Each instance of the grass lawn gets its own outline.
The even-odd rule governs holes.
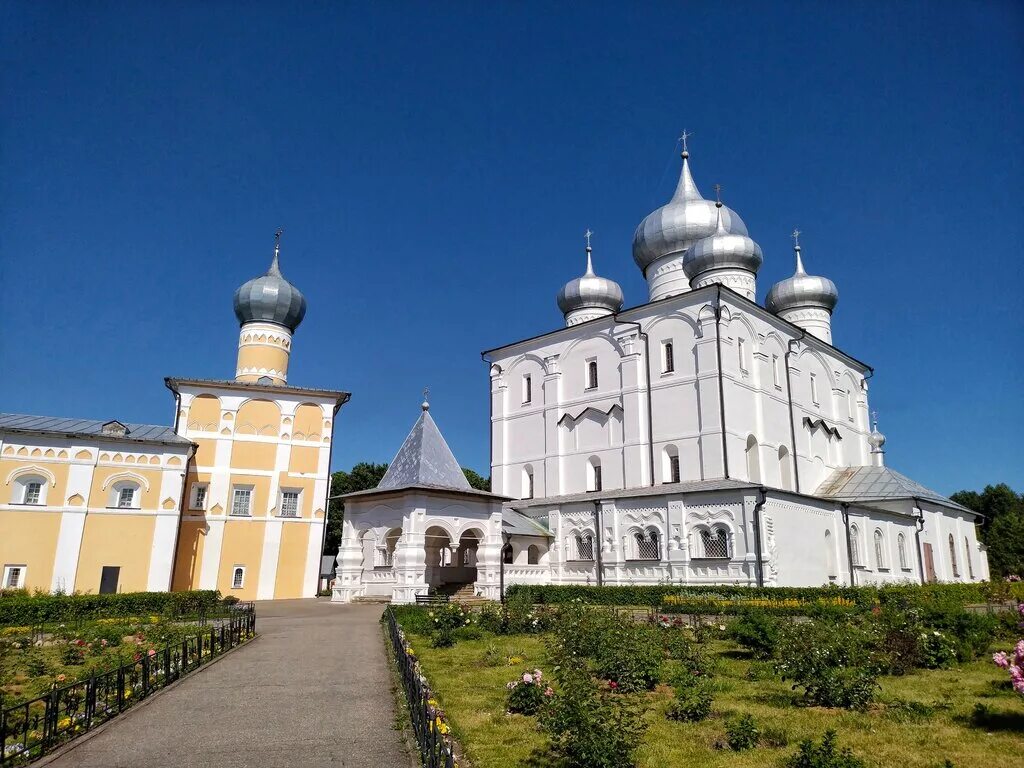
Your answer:
[[[664,686],[646,695],[648,731],[637,756],[640,768],[776,766],[782,763],[805,737],[819,738],[828,727],[838,731],[840,746],[847,746],[871,764],[879,767],[940,768],[948,758],[956,768],[1024,768],[1024,698],[1009,689],[1006,672],[983,660],[949,670],[920,671],[904,677],[883,677],[877,701],[867,713],[798,706],[799,694],[775,677],[750,681],[746,676],[751,663],[741,649],[729,640],[710,643],[720,662],[712,717],[701,723],[681,723],[668,720],[664,714],[673,694]],[[407,636],[468,760],[476,768],[504,768],[508,766],[545,764],[530,757],[540,753],[546,741],[532,717],[505,714],[506,683],[534,667],[549,672],[542,639],[535,636],[498,636],[486,634],[479,640],[461,640],[452,648],[431,649],[428,638],[411,633]],[[775,741],[788,741],[788,745],[775,747],[761,746],[745,753],[715,748],[714,743],[724,737],[724,720],[733,714],[752,713],[761,729],[776,729]],[[972,725],[972,713],[979,702],[989,708],[985,726]]]

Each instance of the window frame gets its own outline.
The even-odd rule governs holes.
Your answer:
[[[27,505],[38,506],[42,506],[42,491],[44,483],[34,478],[24,483],[21,503]],[[35,499],[30,500],[29,497],[34,492]]]
[[[873,545],[875,557],[875,564],[876,570],[888,570],[885,558],[885,538],[880,528],[875,528],[873,535]]]
[[[576,561],[583,562],[592,562],[595,560],[594,555],[594,536],[590,531],[576,532],[574,539]],[[583,556],[588,553],[583,550],[588,550],[589,556]]]
[[[16,563],[4,564],[3,575],[3,580],[0,588],[5,589],[25,589],[28,568],[26,564]],[[11,572],[17,570],[19,579],[17,584],[9,584],[10,580]]]
[[[954,535],[951,532],[948,536],[948,545],[951,562],[952,574],[954,578],[961,578],[956,553],[956,544]]]
[[[244,589],[245,587],[246,566],[237,564],[232,566],[232,576],[230,589],[234,590],[239,589]],[[236,579],[239,575],[241,577]]]
[[[232,486],[231,500],[231,504],[228,516],[235,517],[252,517],[252,512],[254,497],[254,485],[249,485],[240,484]],[[239,491],[245,491],[248,495],[247,511],[243,513],[236,512],[236,502]]]
[[[522,404],[527,405],[532,403],[532,374],[523,374]]]
[[[586,368],[585,391],[597,390],[599,387],[599,379],[597,362],[596,358],[591,358],[586,361]]]
[[[855,568],[864,568],[861,556],[860,547],[860,528],[855,524],[850,524],[850,546],[853,562],[850,564]]]
[[[670,340],[667,340],[662,343],[662,373],[667,375],[675,372],[674,359],[674,342]]]
[[[299,488],[286,487],[279,490],[278,509],[278,516],[291,519],[300,518],[301,514],[303,493],[303,489]],[[294,514],[285,514],[285,498],[286,494],[295,496],[295,509]]]
[[[775,388],[781,390],[782,388],[779,367],[779,356],[774,354],[772,356],[772,362],[773,384]]]
[[[815,405],[819,405],[819,396],[816,375],[810,372],[809,377],[811,401]]]
[[[747,340],[741,337],[737,337],[737,346],[739,370],[744,373],[748,372],[746,349]]]
[[[207,509],[207,504],[209,497],[209,482],[192,482],[190,490],[190,496],[189,509],[204,511]],[[200,501],[198,497],[201,490],[203,493],[203,499]]]
[[[731,561],[734,555],[733,550],[732,533],[728,526],[722,523],[718,523],[708,526],[701,526],[697,532],[701,542],[701,554],[693,559],[702,559],[724,561]],[[721,541],[724,545],[724,554],[709,554],[708,541]]]
[[[902,532],[900,532],[897,537],[897,546],[900,565],[901,570],[907,571],[911,570],[906,550],[906,535]]]

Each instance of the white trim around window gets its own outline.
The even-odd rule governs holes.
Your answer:
[[[4,564],[2,588],[7,589],[24,589],[26,584],[27,568],[26,564]]]
[[[209,491],[209,484],[196,482],[191,484],[189,509],[194,510],[206,510],[207,506]]]
[[[301,516],[302,498],[302,488],[282,488],[279,495],[278,514],[281,517],[296,518]]]
[[[232,570],[231,589],[243,589],[245,584],[245,579],[246,567],[243,565],[233,565]]]
[[[254,486],[250,485],[234,485],[232,488],[231,505],[229,512],[229,516],[251,516],[254,491]]]
[[[139,484],[130,480],[120,480],[112,485],[108,499],[108,508],[129,510],[141,508],[142,490]]]

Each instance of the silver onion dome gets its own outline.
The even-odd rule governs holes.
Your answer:
[[[592,263],[592,249],[589,243],[589,238],[591,234],[588,229],[587,236],[588,243],[586,248],[587,262],[586,272],[582,276],[569,281],[558,293],[557,303],[564,315],[581,310],[597,310],[602,314],[613,314],[620,310],[624,301],[622,289],[615,281],[595,275]]]
[[[744,233],[730,232],[725,222],[725,206],[719,202],[714,204],[717,208],[716,225],[712,234],[696,242],[686,251],[683,262],[683,269],[690,280],[710,271],[722,269],[741,269],[756,274],[763,262],[763,256],[760,246]]]
[[[826,278],[806,274],[802,260],[800,246],[798,240],[794,247],[796,264],[796,270],[792,276],[777,283],[770,289],[764,305],[773,315],[789,309],[809,307],[821,308],[831,313],[838,302],[839,294],[834,282]]]
[[[249,280],[236,290],[234,297],[234,311],[241,324],[256,321],[274,323],[282,326],[293,332],[303,320],[306,310],[306,300],[299,290],[282,276],[279,266],[279,246],[280,232],[278,232],[272,263],[265,275]]]
[[[638,266],[645,272],[650,265],[662,257],[673,254],[680,254],[696,242],[713,234],[717,225],[717,213],[714,202],[704,199],[693,181],[688,162],[689,153],[684,147],[682,154],[682,169],[676,190],[670,201],[644,218],[635,231],[632,248],[633,257]],[[737,213],[726,207],[721,211],[725,227],[729,232],[743,235],[747,235],[747,228]]]
[[[884,445],[885,445],[886,439],[883,433],[878,430],[877,418],[877,414],[873,414],[872,429],[871,433],[869,434],[868,441],[872,449],[872,452],[880,452]]]

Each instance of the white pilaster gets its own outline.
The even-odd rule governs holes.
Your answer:
[[[51,591],[59,591],[70,593],[75,590],[77,570],[86,517],[85,510],[65,510],[61,516],[61,521],[58,536],[51,587]]]
[[[199,583],[199,589],[217,589],[217,580],[220,563],[225,523],[223,519],[213,519],[208,521],[208,529],[204,545]]]
[[[257,599],[273,599],[276,581],[281,544],[283,523],[282,519],[272,518],[266,523],[265,527],[257,591]]]

